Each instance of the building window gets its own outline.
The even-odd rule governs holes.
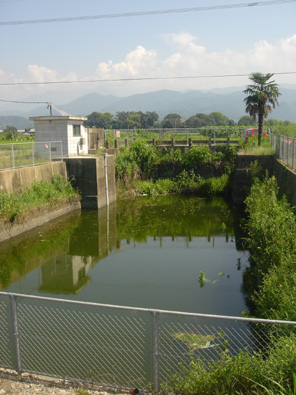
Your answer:
[[[73,125],[73,136],[81,136],[81,130],[80,125]]]

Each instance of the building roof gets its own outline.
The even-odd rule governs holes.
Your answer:
[[[78,116],[66,115],[59,115],[55,116],[55,115],[53,116],[41,116],[29,117],[30,120],[35,121],[76,121],[84,121],[88,119],[87,117]]]

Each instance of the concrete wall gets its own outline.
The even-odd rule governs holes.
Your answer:
[[[75,201],[54,209],[46,207],[41,208],[36,210],[32,209],[29,214],[29,218],[17,220],[13,223],[0,221],[0,242],[10,239],[12,237],[17,236],[32,229],[42,225],[52,220],[60,217],[71,212],[72,211],[81,209],[80,201]]]
[[[74,177],[74,186],[79,189],[82,197],[82,208],[98,209],[106,205],[107,201],[105,168],[104,161],[104,157],[88,157],[82,158],[64,158],[66,164],[68,177]],[[115,156],[107,156],[108,194],[110,203],[116,200],[115,166]]]
[[[24,167],[16,169],[0,170],[0,189],[9,193],[17,193],[29,187],[34,183],[38,182],[43,181],[49,182],[54,174],[62,174],[66,179],[66,166],[64,162],[52,162],[46,164]]]
[[[74,136],[73,134],[73,123],[69,121],[68,122],[67,128],[68,150],[68,156],[83,155],[87,154],[88,152],[88,136],[87,129],[83,126],[83,122],[81,121],[76,121],[74,124],[76,125],[80,125],[81,136]]]
[[[296,173],[290,169],[281,161],[275,158],[274,159],[274,166],[273,171],[276,178],[281,193],[286,195],[289,202],[292,206],[296,206]]]
[[[269,176],[275,175],[279,188],[281,194],[285,194],[289,202],[292,206],[296,206],[296,173],[290,169],[281,161],[272,155],[249,155],[237,154],[236,166],[234,174],[232,190],[232,198],[233,202],[239,204],[243,203],[247,195],[251,180],[250,174],[251,164],[257,161],[262,168],[264,174],[268,171]]]

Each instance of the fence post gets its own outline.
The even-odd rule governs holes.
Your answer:
[[[132,130],[132,143],[134,140],[134,130]]]
[[[155,392],[159,390],[159,340],[158,336],[159,328],[159,313],[158,313],[154,311],[152,313],[151,311],[152,331],[152,379],[153,391],[156,391]]]
[[[34,144],[32,141],[32,163],[34,167]]]
[[[52,160],[51,155],[51,142],[49,142],[49,162],[53,161]]]
[[[15,349],[16,365],[16,370],[20,376],[22,371],[21,366],[20,343],[19,336],[18,328],[17,311],[17,307],[16,296],[14,295],[9,295],[11,311],[11,315],[13,332],[12,331]]]
[[[292,142],[292,168],[294,171],[294,166],[295,150],[295,140],[293,137]]]
[[[12,168],[16,168],[15,167],[14,155],[13,144],[11,144],[12,158]]]

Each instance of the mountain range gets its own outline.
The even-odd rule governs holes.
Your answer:
[[[89,93],[79,97],[69,103],[55,106],[59,109],[73,115],[78,115],[85,116],[94,112],[110,112],[114,114],[121,111],[155,111],[162,121],[164,116],[170,113],[179,113],[184,120],[198,113],[210,114],[212,112],[219,112],[231,119],[237,122],[241,116],[246,115],[245,111],[243,87],[241,88],[235,88],[217,89],[207,92],[195,90],[184,92],[169,90],[162,90],[154,92],[137,94],[125,97],[118,97],[110,95],[105,96],[96,92]],[[49,111],[45,105],[42,107],[37,107],[25,112],[18,108],[10,108],[0,111],[0,129],[7,125],[22,128],[33,126],[32,122],[27,119],[31,116],[49,115]],[[292,85],[287,88],[280,87],[281,96],[279,98],[279,104],[270,116],[275,119],[292,121],[296,123],[296,86]]]

